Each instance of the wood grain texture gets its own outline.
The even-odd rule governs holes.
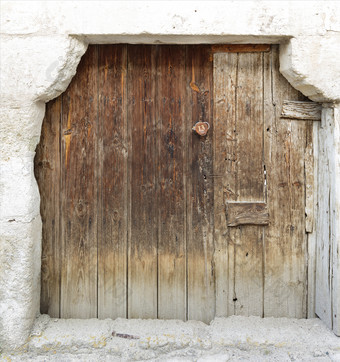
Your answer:
[[[333,215],[330,206],[330,202],[332,195],[332,189],[329,176],[334,171],[334,159],[332,149],[334,146],[333,136],[331,130],[333,131],[333,109],[324,107],[322,117],[323,121],[319,128],[318,137],[319,150],[318,155],[318,180],[317,184],[318,190],[318,217],[316,221],[317,238],[316,251],[316,278],[315,313],[329,328],[333,329],[333,308],[332,303],[333,281],[333,262],[332,258],[334,251],[334,247],[332,243],[332,234],[333,229],[332,220]]]
[[[63,192],[61,216],[62,260],[61,289],[61,318],[91,318],[97,316],[97,181],[96,173],[97,149],[96,143],[97,139],[97,47],[90,47],[78,66],[78,72],[73,81],[62,97],[62,122],[61,135],[62,139],[61,160],[63,170],[61,183]]]
[[[128,45],[89,46],[78,68],[78,72],[65,93],[48,105],[35,163],[35,170],[42,198],[43,244],[41,310],[56,317],[73,318],[107,317],[196,319],[209,323],[215,316],[242,315],[305,317],[313,313],[315,255],[325,257],[316,277],[318,284],[327,279],[320,291],[326,293],[324,299],[319,293],[318,313],[327,323],[336,317],[323,312],[334,297],[331,292],[332,255],[324,256],[323,252],[330,244],[319,244],[315,253],[315,243],[328,235],[333,219],[318,226],[319,232],[315,234],[314,219],[315,209],[313,185],[329,181],[321,176],[316,183],[315,164],[320,164],[320,174],[329,172],[328,165],[321,162],[315,154],[315,124],[281,118],[283,101],[306,101],[300,92],[295,91],[278,72],[278,47],[260,48],[253,52],[231,46],[229,50],[212,52],[212,46]],[[203,138],[191,130],[197,121],[208,121],[211,127]],[[322,196],[318,212],[329,213],[330,191]],[[322,160],[326,160],[330,149],[320,150]],[[321,140],[331,145],[332,138]]]
[[[35,176],[39,186],[41,205],[40,210],[42,221],[42,252],[41,275],[41,293],[40,312],[58,318],[60,317],[60,252],[60,229],[59,225],[60,207],[60,127],[61,105],[61,97],[49,102],[49,107],[44,120],[42,127],[40,142],[37,148],[35,160]]]
[[[312,126],[313,130],[312,131],[313,134],[312,143],[313,167],[312,172],[313,176],[313,180],[309,182],[309,176],[307,172],[309,168],[305,166],[306,180],[306,190],[308,184],[312,184],[313,193],[313,197],[308,197],[306,192],[306,207],[307,211],[306,222],[306,226],[307,226],[308,212],[307,203],[307,198],[313,198],[313,210],[309,214],[313,215],[312,219],[313,219],[309,227],[311,231],[307,234],[308,256],[308,280],[307,303],[307,318],[315,318],[316,304],[316,250],[318,238],[316,227],[318,210],[318,205],[316,201],[318,197],[318,157],[319,151],[318,138],[320,130],[320,122],[313,122]],[[308,150],[308,142],[307,144],[306,150]],[[307,227],[306,228],[307,233]]]
[[[340,334],[340,324],[339,320],[340,306],[339,291],[340,287],[339,262],[339,254],[338,252],[340,236],[340,191],[339,184],[332,182],[331,185],[332,193],[331,191],[330,210],[332,210],[331,217],[332,232],[331,239],[332,247],[331,252],[333,277],[332,290],[332,313],[333,331],[338,337]],[[329,111],[328,116],[324,121],[329,121],[330,131],[332,138],[333,150],[337,150],[337,152],[333,152],[330,157],[333,170],[333,178],[340,181],[340,150],[338,141],[340,138],[340,108],[339,104],[333,106]]]
[[[236,186],[237,202],[264,202],[263,142],[263,82],[262,61],[263,53],[238,53],[236,105],[237,167],[237,179]],[[239,228],[230,232],[230,242],[234,248],[234,294],[233,298],[234,304],[234,313],[241,315],[261,315],[263,307],[263,226],[240,226]]]
[[[227,224],[229,226],[236,226],[248,224],[257,225],[267,225],[269,222],[269,216],[267,204],[259,202],[254,202],[250,203],[246,202],[230,202],[226,204]]]
[[[185,224],[186,202],[186,194],[184,180],[185,163],[184,158],[186,152],[184,138],[186,123],[186,91],[185,77],[186,49],[182,46],[162,46],[158,48],[156,71],[157,105],[158,135],[158,173],[157,182],[159,186],[158,223],[158,318],[167,319],[172,318],[186,320],[186,228]]]
[[[98,46],[98,96],[99,100],[98,109],[98,147],[99,161],[97,165],[98,170],[99,203],[100,207],[98,211],[100,218],[98,222],[98,318],[109,318],[126,317],[127,269],[127,161],[128,157],[127,132],[127,101],[126,97],[127,71],[127,45],[108,46]]]
[[[305,179],[305,206],[306,222],[305,229],[307,233],[311,233],[313,231],[314,217],[314,168],[313,139],[313,125],[309,124],[306,130],[306,142],[304,159]]]
[[[306,120],[321,121],[321,108],[322,108],[321,104],[313,102],[299,101],[290,101],[284,100],[282,106],[282,111],[281,116],[285,118],[293,119],[298,120]]]
[[[214,236],[215,250],[214,259],[216,274],[216,316],[226,316],[234,313],[233,296],[233,281],[231,277],[233,269],[234,260],[232,255],[228,254],[229,236],[229,229],[226,222],[225,203],[226,200],[236,200],[236,183],[237,177],[236,160],[236,147],[237,143],[236,130],[236,109],[235,105],[236,89],[237,63],[237,54],[229,53],[219,53],[214,55],[214,125],[215,129],[214,136]]]
[[[128,45],[128,116],[131,129],[131,137],[132,149],[129,158],[131,197],[131,232],[129,238],[128,283],[128,318],[157,318],[157,230],[158,214],[157,207],[158,201],[156,180],[157,170],[155,162],[155,155],[157,155],[156,132],[156,109],[155,105],[156,99],[155,78],[156,80],[155,65],[156,53],[151,46],[140,46]]]
[[[266,134],[264,146],[265,165],[267,170],[268,200],[270,219],[270,225],[265,228],[265,264],[264,317],[272,316],[277,317],[287,316],[297,318],[306,317],[306,242],[304,208],[304,157],[306,141],[306,123],[280,119],[280,112],[284,99],[299,100],[304,100],[303,96],[291,87],[285,79],[278,72],[279,63],[277,47],[273,47],[272,56],[265,56],[264,88],[265,104],[265,129]]]
[[[213,53],[225,53],[229,52],[234,53],[240,53],[245,52],[249,53],[258,52],[269,52],[271,48],[271,45],[267,44],[215,44],[217,45],[212,45],[211,49]]]
[[[191,94],[192,110],[192,123],[190,128],[198,121],[207,121],[210,125],[210,129],[207,135],[202,137],[192,132],[191,137],[190,152],[191,158],[190,162],[191,180],[188,191],[190,214],[188,227],[190,232],[187,244],[188,312],[188,319],[195,319],[210,322],[215,316],[215,280],[213,258],[214,251],[213,232],[214,228],[213,211],[214,204],[213,185],[213,135],[214,131],[213,118],[213,65],[209,58],[210,51],[208,46],[189,46],[188,50],[187,67],[187,82],[188,90]]]

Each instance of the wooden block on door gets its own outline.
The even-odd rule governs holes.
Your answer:
[[[282,110],[281,117],[290,119],[299,120],[306,120],[321,121],[321,111],[322,107],[321,104],[315,102],[297,101],[292,101],[284,100],[282,106]]]
[[[269,215],[268,208],[266,203],[258,202],[227,202],[226,206],[227,226],[236,226],[249,224],[252,225],[269,225]]]

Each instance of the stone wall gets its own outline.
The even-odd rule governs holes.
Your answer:
[[[33,171],[33,160],[40,133],[45,107],[44,103],[56,97],[65,90],[76,71],[77,66],[89,43],[267,43],[280,44],[280,56],[281,72],[293,86],[314,101],[331,103],[335,111],[322,113],[333,117],[328,127],[322,128],[325,135],[319,139],[320,147],[331,138],[333,146],[322,157],[322,162],[331,161],[335,168],[326,185],[319,185],[319,192],[323,193],[323,187],[331,191],[329,201],[324,201],[324,209],[335,216],[330,219],[332,233],[329,237],[320,231],[319,238],[329,238],[334,262],[332,290],[337,292],[339,262],[337,252],[340,235],[339,215],[340,193],[340,139],[331,136],[339,130],[340,74],[340,5],[336,2],[245,1],[241,2],[136,2],[104,1],[94,2],[72,1],[47,2],[39,1],[1,1],[1,53],[0,214],[0,345],[5,350],[23,345],[29,335],[34,319],[39,312],[40,285],[41,223],[39,211],[39,194]],[[332,303],[336,311],[340,305],[336,292],[332,292]],[[329,325],[339,332],[337,321],[331,317]]]

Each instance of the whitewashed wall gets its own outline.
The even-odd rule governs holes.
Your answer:
[[[340,164],[339,113],[340,91],[340,5],[336,2],[287,2],[283,1],[201,2],[112,2],[108,1],[88,2],[79,1],[37,2],[1,1],[1,54],[0,215],[0,345],[3,349],[15,348],[23,344],[29,335],[34,318],[39,313],[41,234],[41,222],[39,212],[39,194],[33,171],[33,162],[35,147],[39,140],[41,125],[44,114],[44,103],[63,92],[73,77],[80,59],[89,43],[272,43],[281,44],[280,51],[281,71],[291,84],[312,100],[328,103],[323,114],[323,125],[320,131],[318,164],[321,171],[318,189],[321,196],[317,199],[319,214],[316,225],[317,233],[314,239],[319,245],[317,255],[320,266],[331,266],[332,270],[329,285],[325,286],[323,270],[317,278],[316,288],[320,293],[325,287],[333,306],[324,317],[336,333],[340,333],[338,318],[334,316],[339,308],[339,260],[337,255],[340,238]],[[331,251],[328,265],[324,259],[330,245]],[[329,197],[323,197],[327,191]]]

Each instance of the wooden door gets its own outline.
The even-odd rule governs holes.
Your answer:
[[[109,317],[198,319],[209,323],[215,316],[242,315],[305,317],[307,298],[307,236],[305,227],[306,171],[311,173],[305,151],[312,143],[311,123],[280,118],[283,100],[304,100],[303,96],[291,87],[278,71],[278,50],[277,46],[139,45],[101,45],[88,48],[68,89],[58,98],[48,103],[35,162],[35,170],[40,190],[43,236],[41,312],[55,317],[72,318]],[[210,128],[206,136],[200,136],[191,129],[197,121],[209,122]]]

